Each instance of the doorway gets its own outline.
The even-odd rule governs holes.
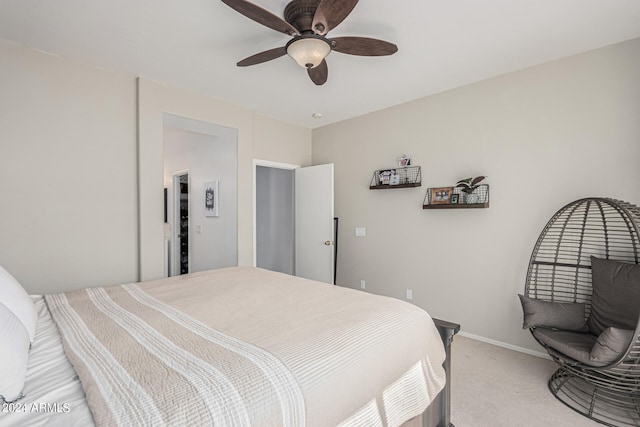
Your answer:
[[[254,266],[308,278],[329,283],[335,283],[334,270],[335,245],[333,207],[333,164],[306,167],[254,159]]]
[[[294,204],[294,170],[262,166],[256,166],[256,173],[256,266],[288,274],[295,275],[295,248],[294,243],[295,239]]]
[[[168,220],[165,229],[165,237],[168,241],[170,276],[238,265],[238,155],[237,130],[185,118],[164,114],[163,141],[164,184],[168,191]],[[216,209],[214,215],[207,207],[207,193],[212,183],[216,183]],[[189,175],[176,182],[175,176]],[[188,209],[188,216],[182,215]]]

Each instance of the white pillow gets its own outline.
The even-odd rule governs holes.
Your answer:
[[[0,265],[0,303],[4,305],[9,310],[22,322],[28,334],[31,343],[35,336],[36,325],[37,321],[37,312],[32,300],[16,279]]]
[[[22,322],[4,305],[0,304],[0,350],[0,397],[4,403],[8,403],[17,400],[21,398],[26,376],[27,364],[30,342],[28,334]]]

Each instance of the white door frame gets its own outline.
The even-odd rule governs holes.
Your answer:
[[[289,170],[293,170],[301,167],[300,165],[290,164],[258,159],[253,159],[253,266],[256,268],[257,264],[257,209],[256,204],[257,194],[256,190],[257,186],[257,167],[259,166]]]
[[[180,268],[179,255],[179,242],[180,204],[180,193],[179,188],[180,180],[180,176],[187,174],[187,181],[189,196],[191,192],[191,175],[188,169],[184,169],[172,173],[172,193],[173,207],[172,211],[173,215],[172,224],[172,244],[170,244],[170,267],[169,275],[174,276],[179,275]],[[189,273],[191,269],[191,251],[192,239],[188,237],[188,257]],[[188,221],[188,228],[190,234],[191,232],[191,198],[188,196],[188,208],[189,212]]]

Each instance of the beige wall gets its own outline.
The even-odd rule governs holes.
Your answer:
[[[135,100],[135,80],[129,76],[76,63],[0,41],[0,263],[32,293],[41,293],[130,281],[137,278]]]
[[[238,165],[238,225],[239,264],[252,264],[253,217],[252,196],[254,151],[275,161],[311,163],[311,131],[256,115],[249,111],[206,97],[146,80],[137,85],[135,76],[107,71],[0,40],[0,81],[2,85],[0,105],[0,263],[32,293],[57,292],[77,288],[133,281],[140,277],[151,278],[162,274],[163,248],[162,211],[163,207],[162,112],[233,127],[239,130]],[[136,122],[136,113],[140,116],[140,127]]]
[[[359,288],[361,279],[366,281],[367,291],[403,298],[408,287],[413,290],[413,302],[429,311],[433,316],[461,323],[464,332],[519,347],[541,350],[521,327],[521,311],[516,293],[522,292],[529,257],[537,237],[551,215],[566,203],[585,196],[609,196],[640,204],[640,39],[517,72],[318,129],[313,131],[313,164],[335,162],[335,211],[341,222],[337,280],[343,286]],[[458,179],[485,174],[491,187],[491,208],[479,210],[422,210],[421,206],[427,187],[453,185]],[[413,164],[422,166],[423,186],[415,189],[371,190],[367,189],[374,170],[394,166],[402,153],[413,156]],[[366,226],[367,237],[354,237],[355,226]]]
[[[306,166],[311,165],[312,154],[311,147],[311,130],[303,127],[289,125],[283,126],[282,122],[256,114],[253,121],[254,127],[254,142],[253,157],[256,159]]]

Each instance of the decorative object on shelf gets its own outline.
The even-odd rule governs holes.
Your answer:
[[[219,217],[219,211],[218,207],[219,203],[219,189],[218,180],[207,182],[204,185],[204,212],[206,217]]]
[[[458,186],[452,187],[428,188],[423,203],[423,209],[442,209],[487,208],[489,207],[489,184],[482,184],[476,186],[472,193],[477,196],[476,203],[470,203],[467,198],[469,195]],[[444,203],[435,199],[437,198],[435,193],[442,190],[442,188],[452,188],[452,192],[448,201]]]
[[[398,166],[401,167],[406,167],[411,165],[411,157],[407,156],[404,153],[403,156],[398,159]]]
[[[461,195],[463,198],[461,202],[467,205],[488,204],[489,200],[489,186],[486,184],[480,184],[482,185],[477,185],[471,193],[464,192],[462,189]]]
[[[485,176],[479,176],[474,178],[472,177],[461,180],[456,183],[456,187],[461,189],[464,194],[465,192],[464,203],[471,204],[479,203],[480,198],[478,194],[475,193],[475,191],[479,186],[480,182],[485,179]]]
[[[378,171],[378,179],[379,185],[386,185],[390,184],[391,178],[391,177],[396,175],[396,170],[394,169],[391,169],[387,170],[382,170]]]
[[[431,204],[438,205],[446,204],[450,204],[450,199],[453,192],[453,187],[441,187],[437,188],[430,188],[431,195],[430,200],[431,200]]]
[[[399,168],[378,170],[374,172],[370,184],[370,189],[379,189],[400,188],[417,187],[421,186],[421,166],[407,166]]]

